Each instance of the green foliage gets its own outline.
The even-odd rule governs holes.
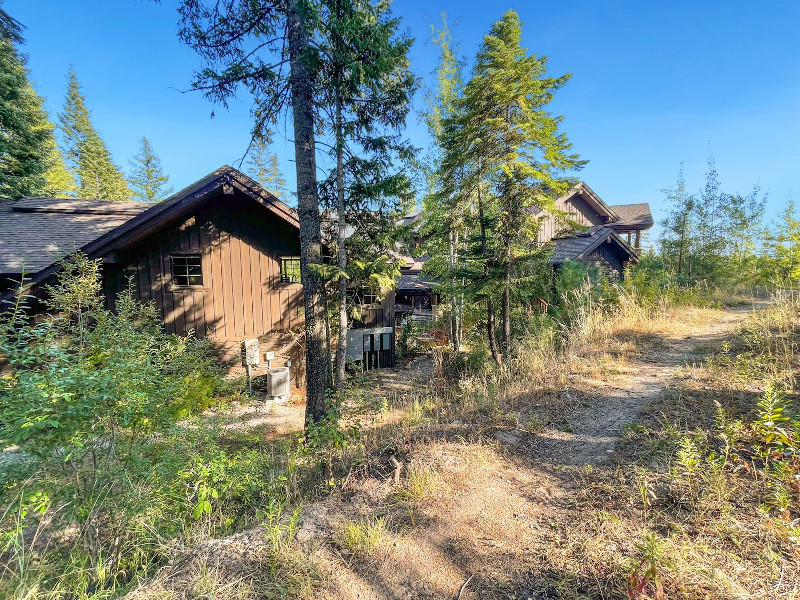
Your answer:
[[[588,270],[584,264],[575,261],[567,260],[559,267],[556,279],[556,291],[559,298],[566,298],[586,282],[589,276]]]
[[[789,402],[785,395],[777,386],[770,384],[758,404],[758,417],[754,424],[756,430],[763,438],[765,445],[775,444],[781,449],[787,448],[797,449],[796,431],[798,427],[798,422],[793,420],[788,413]]]
[[[565,174],[580,168],[585,162],[570,152],[571,145],[560,129],[562,119],[546,110],[555,92],[567,82],[570,76],[548,77],[545,58],[530,54],[521,45],[521,23],[515,11],[509,11],[491,28],[478,52],[472,77],[458,97],[453,98],[458,82],[458,66],[450,51],[446,30],[443,34],[438,103],[432,107],[429,125],[443,154],[435,178],[435,187],[426,204],[436,221],[428,224],[433,235],[430,253],[441,257],[429,267],[446,283],[442,290],[450,296],[463,295],[470,304],[485,303],[487,323],[485,329],[493,356],[499,361],[498,349],[494,339],[494,303],[502,297],[502,326],[504,351],[511,351],[512,314],[549,294],[550,271],[547,267],[547,253],[539,243],[539,229],[543,219],[560,217],[554,200],[568,191],[575,180]]]
[[[137,492],[138,484],[151,476],[150,452],[152,435],[163,435],[181,418],[207,405],[216,385],[206,345],[191,339],[163,334],[155,306],[138,303],[128,291],[118,297],[116,314],[102,308],[98,263],[78,254],[65,260],[59,282],[49,289],[51,315],[31,322],[24,313],[24,298],[0,317],[0,353],[8,360],[8,369],[0,381],[0,447],[12,448],[26,467],[19,473],[5,473],[6,494],[15,490],[24,497],[46,497],[49,506],[60,506],[59,523],[77,523],[95,581],[101,580],[109,558],[105,535],[148,509],[146,501]],[[113,551],[116,570],[127,557]]]
[[[272,134],[271,130],[267,135],[254,137],[247,161],[248,173],[263,187],[284,202],[288,202],[288,192],[285,179],[280,169],[276,152],[269,152]]]
[[[53,137],[48,143],[49,149],[47,163],[47,169],[44,175],[45,181],[44,194],[50,197],[71,197],[75,195],[78,190],[74,174],[68,170],[62,153]]]
[[[372,555],[387,535],[385,518],[362,519],[358,521],[345,521],[338,530],[336,540],[340,548],[351,556],[361,558],[367,558]]]
[[[50,149],[53,142],[53,128],[43,107],[43,102],[30,85],[24,57],[19,54],[11,39],[5,37],[0,40],[0,130],[0,197],[15,198],[44,193],[46,186],[45,173],[48,167]]]
[[[766,199],[756,185],[748,195],[726,193],[722,189],[713,158],[709,158],[705,187],[694,195],[687,190],[682,166],[674,187],[663,191],[672,210],[664,221],[665,232],[661,240],[660,253],[665,266],[681,285],[693,285],[700,282],[710,287],[723,285],[732,286],[751,283],[757,281],[757,238],[764,212]]]
[[[142,137],[141,142],[141,149],[131,162],[132,171],[129,176],[129,181],[134,199],[150,202],[159,202],[172,194],[173,188],[168,185],[169,178],[163,171],[160,159],[155,153],[146,137]]]
[[[130,200],[131,192],[122,172],[114,163],[108,149],[91,121],[91,115],[86,105],[80,84],[74,71],[70,71],[68,78],[68,88],[63,110],[59,117],[67,164],[77,176],[79,197],[111,200]]]
[[[789,198],[779,219],[771,228],[766,241],[766,251],[761,259],[760,270],[763,279],[772,283],[779,287],[785,285],[791,286],[800,280],[800,221],[798,217],[794,200]]]

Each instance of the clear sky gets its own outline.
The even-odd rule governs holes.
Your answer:
[[[756,182],[770,195],[770,213],[775,214],[788,195],[800,196],[800,34],[800,2],[682,1],[482,2],[466,0],[396,0],[394,10],[416,42],[412,51],[412,67],[429,85],[437,50],[430,42],[430,28],[446,12],[462,54],[471,59],[490,26],[508,7],[518,10],[524,23],[524,40],[531,52],[549,56],[552,74],[573,73],[573,80],[558,94],[552,108],[565,116],[564,129],[577,152],[590,161],[580,176],[608,203],[650,202],[657,220],[663,217],[663,188],[671,186],[683,161],[689,188],[700,188],[709,150],[715,157],[725,191],[747,193]],[[76,69],[97,127],[118,163],[126,168],[143,134],[150,138],[177,190],[225,163],[232,164],[241,157],[249,142],[249,98],[244,96],[227,111],[186,90],[198,58],[177,41],[177,0],[163,0],[160,5],[143,0],[5,0],[4,9],[27,26],[25,50],[37,92],[45,96],[52,116],[61,108],[70,64]],[[294,179],[293,150],[279,134],[276,148],[288,182]],[[425,131],[414,114],[409,120],[408,135],[418,147],[428,144]],[[421,92],[415,105],[422,106]]]

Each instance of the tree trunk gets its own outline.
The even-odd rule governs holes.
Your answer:
[[[343,276],[347,268],[346,229],[346,212],[343,173],[342,104],[340,93],[337,92],[336,121],[336,170],[338,245],[338,267],[341,272],[338,281],[338,298],[339,332],[336,357],[335,384],[335,390],[337,394],[343,392],[346,372],[348,322],[347,307],[347,279]]]
[[[496,339],[495,330],[494,307],[493,299],[491,297],[487,297],[487,335],[491,353],[498,367],[502,366],[501,359]]]
[[[492,356],[498,366],[501,366],[501,360],[495,336],[494,311],[493,299],[487,295],[487,336]],[[479,176],[478,193],[478,213],[480,225],[482,254],[484,261],[483,273],[485,278],[489,277],[487,239],[485,219]]]
[[[452,346],[455,353],[460,352],[460,347],[461,343],[460,336],[460,318],[458,300],[457,296],[455,292],[456,286],[456,278],[452,276],[451,281],[452,284],[450,301],[451,305],[451,312],[450,325]],[[452,274],[457,263],[456,250],[458,239],[457,233],[451,225],[448,238],[449,266]]]
[[[511,277],[511,256],[510,247],[507,247],[505,253],[504,276],[503,284],[502,307],[503,331],[503,349],[504,355],[508,356],[511,345],[511,312],[510,299]],[[510,244],[510,240],[507,240],[507,244]]]
[[[288,0],[287,22],[292,106],[297,184],[298,210],[300,225],[301,263],[305,314],[306,392],[306,426],[321,421],[327,413],[326,390],[328,380],[329,352],[324,348],[325,332],[325,309],[322,282],[313,265],[322,264],[322,253],[320,229],[320,219],[315,156],[313,84],[306,60],[309,48],[308,16],[302,0]]]

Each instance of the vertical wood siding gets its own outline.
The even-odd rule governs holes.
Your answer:
[[[166,330],[171,333],[185,334],[193,330],[198,337],[207,337],[224,342],[265,335],[293,328],[302,323],[302,286],[298,284],[280,284],[280,256],[299,256],[299,235],[294,228],[252,200],[238,194],[218,197],[195,212],[166,227],[124,251],[125,260],[119,264],[107,265],[104,269],[104,286],[110,298],[124,288],[127,276],[132,276],[134,289],[142,300],[154,302],[161,313]],[[170,257],[175,254],[201,254],[203,286],[177,287],[172,280]]]
[[[556,202],[556,207],[561,210],[569,214],[570,219],[584,226],[589,227],[602,224],[602,220],[600,216],[579,194],[566,200],[560,200]],[[560,225],[554,218],[547,216],[542,222],[539,232],[538,239],[539,243],[545,243],[552,239],[560,234]]]

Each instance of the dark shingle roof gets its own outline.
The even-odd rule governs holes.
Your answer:
[[[16,202],[11,205],[14,212],[31,212],[54,213],[123,215],[136,216],[155,204],[144,202],[124,202],[90,199],[52,198],[26,197]]]
[[[649,204],[645,203],[636,203],[638,204],[612,205],[611,208],[619,215],[620,220],[610,224],[615,228],[627,227],[644,228],[650,228],[654,223]]]
[[[397,284],[397,291],[401,293],[405,292],[428,291],[434,290],[435,282],[428,280],[421,275],[417,274],[407,274],[402,274]]]
[[[581,256],[613,234],[612,230],[604,227],[598,227],[587,232],[578,234],[572,237],[557,238],[552,241],[554,248],[549,260],[551,263],[560,264],[567,260],[580,260]]]
[[[26,198],[10,205],[4,204],[0,213],[0,274],[36,273],[41,270],[150,208],[154,204],[141,202],[114,202],[98,200]]]

